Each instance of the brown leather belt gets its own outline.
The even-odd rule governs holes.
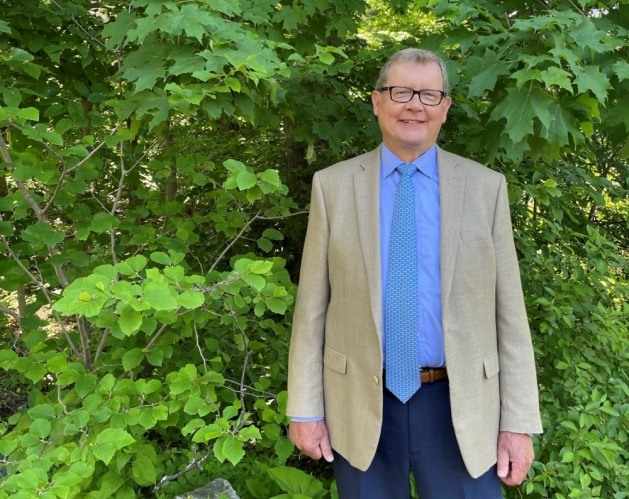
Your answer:
[[[421,383],[424,384],[429,383],[433,383],[440,380],[448,378],[446,368],[421,368],[420,371]]]
[[[448,378],[446,367],[443,368],[421,368],[420,372],[421,384],[428,384]],[[383,373],[383,380],[387,379],[386,378],[386,369]]]

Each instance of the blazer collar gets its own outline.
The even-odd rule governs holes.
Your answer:
[[[354,192],[355,196],[360,244],[366,264],[366,271],[373,318],[380,340],[382,340],[383,330],[381,268],[379,215],[380,183],[380,163],[381,145],[374,150],[365,154],[358,170],[354,175]]]
[[[446,305],[448,301],[453,279],[461,226],[464,200],[465,184],[463,173],[458,165],[458,156],[437,148],[437,160],[439,172],[439,182],[441,217],[441,234],[440,238],[441,252],[441,286],[443,310],[446,310]]]

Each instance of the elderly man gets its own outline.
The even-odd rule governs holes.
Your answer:
[[[334,461],[340,499],[409,499],[409,472],[413,471],[420,499],[492,499],[501,497],[500,480],[509,485],[521,484],[534,457],[530,434],[541,432],[534,357],[523,299],[509,211],[505,177],[479,164],[440,149],[435,144],[451,104],[445,65],[434,53],[418,49],[405,49],[394,54],[382,68],[371,102],[384,139],[378,149],[315,173],[289,357],[288,414],[292,420],[288,434],[297,447],[312,458]]]

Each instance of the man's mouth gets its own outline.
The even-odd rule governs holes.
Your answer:
[[[402,121],[404,123],[415,124],[419,124],[423,123],[423,121],[417,120],[399,120]]]

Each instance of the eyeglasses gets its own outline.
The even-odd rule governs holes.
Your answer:
[[[388,87],[383,87],[376,89],[379,91],[389,91],[391,100],[396,102],[403,103],[409,102],[414,98],[415,94],[419,94],[419,99],[422,104],[429,106],[436,106],[441,103],[446,93],[442,91],[429,89],[415,90],[411,88],[398,86],[390,86]]]

